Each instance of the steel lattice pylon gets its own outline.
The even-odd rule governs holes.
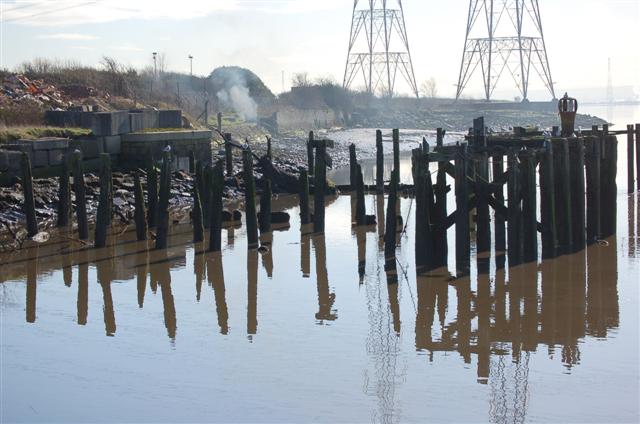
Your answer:
[[[364,82],[367,92],[374,94],[379,93],[390,97],[394,95],[396,77],[399,71],[407,83],[412,93],[418,96],[418,91],[411,58],[402,4],[401,0],[392,1],[398,8],[392,9],[387,7],[388,0],[376,0],[362,1],[354,0],[352,20],[348,51],[343,84],[344,89],[349,89],[353,84],[355,80],[361,78]]]
[[[537,73],[554,99],[556,98],[544,38],[540,10],[537,0],[470,0],[464,49],[457,88],[456,98],[459,98],[473,75],[479,68],[482,74],[486,100],[489,101],[501,77],[505,71],[511,75],[523,99],[527,99],[531,67]]]

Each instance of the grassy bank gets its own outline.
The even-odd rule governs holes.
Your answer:
[[[91,135],[91,129],[75,128],[41,127],[33,127],[12,127],[0,128],[0,144],[19,139],[29,139],[43,137],[52,137],[75,138]]]

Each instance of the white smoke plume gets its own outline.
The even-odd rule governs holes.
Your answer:
[[[248,122],[253,122],[257,121],[257,104],[250,95],[246,82],[242,77],[236,75],[228,85],[229,86],[217,92],[217,97],[221,103],[232,108],[242,119]]]

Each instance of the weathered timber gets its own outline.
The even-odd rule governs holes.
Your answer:
[[[497,186],[493,190],[494,197],[499,204],[504,204],[504,184],[503,179],[505,174],[504,167],[503,153],[499,153],[492,156],[493,183]],[[504,252],[506,249],[505,224],[506,220],[504,215],[497,213],[496,212],[494,222],[494,243],[496,252]]]
[[[604,149],[601,167],[601,195],[600,199],[601,219],[601,238],[607,238],[615,234],[616,230],[617,216],[617,186],[616,182],[617,160],[617,137],[610,135],[602,135],[603,140],[602,145]]]
[[[209,251],[218,252],[222,250],[222,244],[221,237],[223,218],[222,220],[223,202],[224,182],[223,167],[222,162],[218,161],[214,166],[212,172],[212,189],[210,221]]]
[[[382,134],[381,130],[376,130],[376,194],[384,194],[384,154],[383,147]]]
[[[387,202],[386,221],[384,239],[385,269],[387,271],[396,269],[395,257],[397,225],[396,210],[397,196],[398,170],[394,169],[391,176],[390,191]]]
[[[71,198],[70,177],[69,157],[65,156],[60,169],[58,197],[58,211],[57,227],[65,227],[70,224],[72,216]]]
[[[255,181],[253,173],[253,160],[251,150],[248,148],[243,151],[243,177],[245,189],[245,207],[247,231],[248,247],[250,249],[254,249],[258,247],[258,232],[255,197]]]
[[[483,151],[474,155],[475,161],[475,190],[477,202],[477,220],[476,224],[477,230],[477,249],[478,253],[489,252],[491,245],[490,220],[488,197],[488,157],[487,152]],[[475,149],[481,150],[486,148],[486,139],[485,134],[484,117],[474,119],[474,138],[473,145]]]
[[[157,249],[167,249],[169,226],[169,202],[171,179],[170,165],[171,157],[169,151],[164,151],[163,154],[160,177],[160,188],[158,202],[157,220],[156,225],[157,229],[155,247]]]
[[[455,160],[455,174],[456,216],[455,232],[456,234],[456,269],[458,275],[465,275],[469,272],[470,260],[469,208],[469,195],[468,184],[467,145],[465,143],[459,147],[459,153]]]
[[[302,225],[308,225],[311,221],[310,215],[309,194],[309,183],[308,178],[307,171],[303,169],[300,173],[299,178],[299,183],[300,191],[299,195],[300,205],[300,217]]]
[[[349,160],[350,178],[350,182],[351,190],[354,191],[356,190],[357,182],[357,177],[356,164],[357,166],[356,149],[355,144],[351,143],[349,146]]]
[[[136,232],[137,240],[141,241],[147,239],[148,226],[147,225],[147,217],[144,200],[144,195],[139,172],[135,172],[134,177],[134,187],[135,205],[134,216],[136,228]]]
[[[541,152],[540,157],[540,185],[542,237],[542,258],[544,259],[556,257],[557,252],[557,237],[555,205],[555,185],[553,161],[554,152],[552,143],[548,141],[545,151]]]
[[[193,239],[195,243],[202,242],[204,239],[204,232],[203,213],[200,192],[200,184],[198,180],[202,176],[197,176],[194,182],[193,187],[193,204],[192,211],[193,233]]]
[[[628,187],[627,193],[634,193],[634,158],[635,160],[634,151],[634,128],[631,124],[627,126],[627,189]]]
[[[149,228],[155,228],[156,226],[157,209],[158,199],[158,171],[151,153],[149,153],[147,160],[147,202],[148,222]]]
[[[38,233],[38,225],[36,217],[35,204],[33,188],[33,183],[31,163],[28,153],[23,152],[21,156],[22,180],[24,200],[23,209],[26,217],[27,229],[27,236],[32,237]]]
[[[585,137],[585,158],[586,180],[586,192],[587,202],[586,200],[587,217],[586,221],[587,243],[591,244],[599,239],[601,232],[601,212],[600,208],[601,188],[600,184],[601,180],[600,175],[601,171],[600,148],[600,139],[596,136]]]
[[[448,251],[447,230],[446,222],[447,216],[447,196],[448,188],[446,182],[446,165],[449,162],[438,162],[438,170],[436,180],[436,184],[433,189],[435,194],[435,201],[433,213],[433,222],[436,228],[433,235],[434,239],[434,268],[447,266]],[[426,166],[426,172],[429,183],[431,179],[428,166]]]
[[[508,239],[508,250],[509,266],[512,267],[521,264],[523,259],[522,250],[522,222],[521,199],[521,184],[520,171],[516,154],[512,149],[508,155],[508,217],[507,221]]]
[[[421,148],[412,150],[412,172],[415,190],[416,217],[415,226],[415,254],[416,270],[418,274],[432,269],[433,255],[433,237],[431,233],[430,216],[430,212],[427,185],[427,179],[430,179],[430,175],[426,167],[426,156]]]
[[[210,229],[213,193],[213,167],[211,164],[207,164],[203,170],[202,179],[201,203],[203,215],[203,223],[204,229]]]
[[[76,211],[78,226],[79,240],[85,240],[89,238],[88,221],[86,207],[86,189],[83,170],[82,155],[80,151],[76,150],[73,154],[73,179],[76,207]]]
[[[314,142],[316,151],[315,152],[316,164],[314,178],[314,232],[319,233],[324,232],[325,226],[325,205],[326,183],[326,144],[325,140],[316,140]]]
[[[571,215],[573,246],[573,251],[576,252],[584,249],[586,245],[585,220],[585,178],[584,174],[585,158],[585,151],[583,139],[579,138],[571,138],[569,142],[571,199]]]
[[[553,139],[554,171],[554,178],[556,183],[555,190],[555,200],[556,222],[558,242],[558,253],[563,254],[570,252],[572,244],[572,230],[571,217],[572,219],[571,204],[570,167],[568,142],[567,138],[561,138],[557,139]]]
[[[398,179],[400,174],[399,143],[399,129],[393,129],[392,132],[393,159],[393,169],[398,172]]]
[[[361,226],[366,224],[365,196],[364,191],[364,186],[362,170],[360,164],[356,164],[356,225]]]
[[[233,176],[233,152],[232,137],[230,133],[226,133],[224,136],[225,145],[224,143],[225,151],[225,155],[226,175],[229,177]]]
[[[314,135],[313,131],[309,131],[308,140],[306,148],[307,148],[307,165],[309,176],[313,176],[315,171],[314,154]]]
[[[523,232],[522,257],[525,262],[532,262],[537,261],[538,257],[537,228],[537,216],[536,218],[537,204],[536,173],[536,161],[534,151],[525,150],[520,153],[521,170],[519,178],[522,196],[522,226]]]
[[[636,166],[636,187],[639,192],[640,190],[640,123],[635,123],[635,144]]]

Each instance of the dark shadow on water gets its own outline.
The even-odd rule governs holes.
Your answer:
[[[220,329],[220,333],[225,335],[229,333],[228,318],[228,310],[226,302],[225,285],[222,257],[222,252],[213,252],[206,255],[207,276],[209,285],[213,288],[216,307],[217,318]]]

